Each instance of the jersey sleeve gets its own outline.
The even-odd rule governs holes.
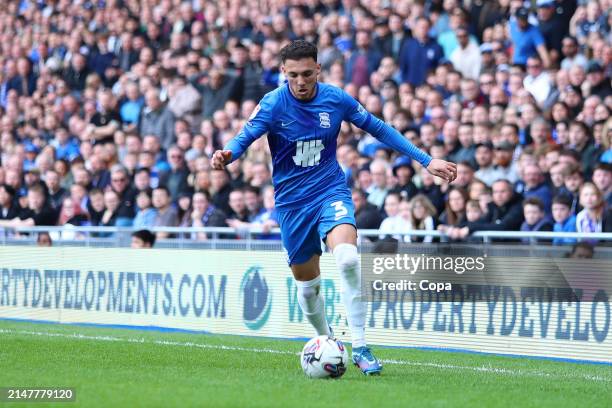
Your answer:
[[[351,96],[344,91],[344,105],[346,108],[344,120],[348,121],[371,134],[382,142],[395,150],[408,156],[417,161],[426,168],[431,161],[432,157],[418,148],[404,137],[401,133],[370,113],[358,102]]]
[[[274,99],[272,95],[267,94],[254,109],[251,115],[239,133],[225,145],[224,150],[230,150],[232,154],[231,162],[239,158],[248,148],[254,141],[269,131],[272,120],[272,114],[274,110]]]

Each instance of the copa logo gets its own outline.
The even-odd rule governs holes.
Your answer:
[[[246,271],[241,281],[239,294],[242,299],[243,305],[243,319],[245,326],[252,330],[258,330],[265,325],[270,316],[272,303],[272,294],[263,275],[261,266],[253,266]]]

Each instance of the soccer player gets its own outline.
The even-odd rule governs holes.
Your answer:
[[[323,298],[320,293],[320,274],[319,261],[322,239],[332,252],[340,271],[342,299],[346,309],[353,347],[352,361],[366,374],[380,374],[383,365],[373,355],[365,340],[366,303],[360,300],[361,292],[360,262],[356,245],[357,234],[351,193],[336,157],[337,139],[342,121],[349,121],[398,151],[421,163],[428,171],[451,182],[456,178],[456,164],[434,159],[414,146],[397,131],[366,111],[356,100],[339,88],[317,81],[321,68],[317,61],[317,47],[307,41],[297,40],[284,47],[280,53],[282,71],[288,82],[265,95],[253,112],[240,133],[222,149],[215,152],[212,159],[213,168],[220,169],[240,157],[256,139],[267,133],[273,164],[273,183],[283,246],[287,253],[288,263],[296,281],[298,302],[304,313],[319,335],[333,335],[325,316]]]

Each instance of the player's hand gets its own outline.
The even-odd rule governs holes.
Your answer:
[[[223,169],[226,164],[231,161],[232,157],[232,152],[229,150],[217,150],[213,155],[211,165],[213,169],[219,170]]]
[[[457,175],[457,166],[455,163],[449,162],[439,159],[433,159],[427,167],[428,172],[445,180],[450,183],[456,179]]]

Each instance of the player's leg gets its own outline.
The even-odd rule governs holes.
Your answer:
[[[323,297],[321,293],[321,281],[319,263],[319,255],[315,253],[306,263],[294,264],[290,266],[294,277],[297,290],[297,296],[298,302],[303,312],[307,319],[315,329],[318,335],[330,335],[332,334],[325,316],[325,306]]]
[[[279,212],[279,223],[283,245],[287,253],[287,261],[292,271],[297,289],[297,300],[303,313],[314,328],[318,335],[332,335],[326,319],[324,301],[321,291],[319,260],[321,253],[320,239],[315,225],[312,221],[315,217],[312,209],[305,208],[300,210],[287,211]]]
[[[341,284],[341,295],[347,315],[348,324],[351,332],[352,344],[353,348],[366,346],[365,331],[366,303],[361,301],[361,290],[360,261],[357,249],[356,242],[357,235],[355,227],[350,224],[342,224],[334,226],[327,234],[326,239],[327,245],[330,249],[336,261],[336,265],[339,271]]]
[[[354,208],[350,196],[341,195],[341,200],[332,200],[328,206],[333,209],[324,211],[320,228],[320,232],[325,232],[324,238],[328,247],[332,251],[340,273],[341,287],[341,294],[347,315],[348,324],[351,331],[353,354],[353,362],[358,365],[364,374],[379,374],[382,370],[382,365],[373,355],[366,343],[365,336],[365,324],[367,305],[361,298],[361,279],[360,260],[356,244],[357,236],[354,218]]]

